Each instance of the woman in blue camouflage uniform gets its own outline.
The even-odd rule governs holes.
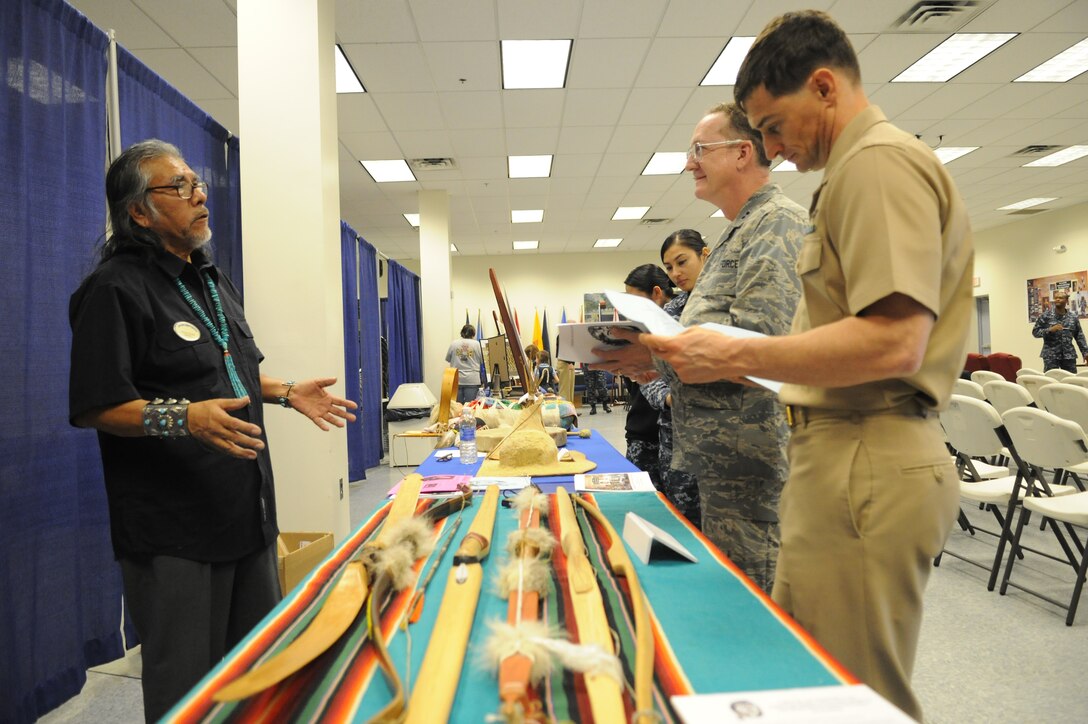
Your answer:
[[[702,524],[698,483],[695,475],[672,467],[673,437],[671,390],[667,381],[661,377],[641,387],[643,394],[651,405],[659,411],[659,461],[662,484],[661,490],[672,503],[698,528]],[[699,232],[692,229],[681,229],[669,235],[662,246],[660,254],[666,273],[673,284],[682,291],[664,305],[664,310],[678,320],[692,291],[710,251]]]
[[[664,491],[659,452],[660,442],[659,405],[655,407],[644,397],[642,385],[625,377],[628,394],[628,411],[625,428],[627,447],[626,458],[642,470],[648,473],[655,487],[659,490]],[[631,271],[624,280],[625,292],[649,299],[660,307],[664,307],[674,296],[672,282],[661,268],[653,264],[644,264]],[[654,385],[656,381],[647,384]]]

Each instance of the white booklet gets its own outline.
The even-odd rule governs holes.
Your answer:
[[[655,489],[648,473],[641,471],[636,472],[578,474],[574,476],[575,492],[621,492],[654,491]]]
[[[609,328],[618,327],[665,336],[674,336],[686,329],[650,299],[622,292],[606,291],[605,294],[616,310],[627,319],[620,321],[608,321],[558,324],[558,336],[561,358],[569,362],[592,364],[604,361],[593,350],[600,347],[624,346],[630,343],[625,340],[614,339],[609,336]],[[709,322],[697,325],[727,336],[739,338],[763,337],[761,333],[737,327]],[[751,381],[777,394],[783,383],[759,377],[747,377]]]

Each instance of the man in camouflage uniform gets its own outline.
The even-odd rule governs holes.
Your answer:
[[[712,109],[694,128],[686,169],[693,173],[696,197],[716,205],[732,221],[709,256],[679,320],[685,327],[714,321],[775,336],[788,333],[801,290],[794,266],[809,217],[803,208],[783,195],[781,188],[769,181],[769,164],[760,139],[734,104],[722,104]],[[694,384],[683,383],[667,363],[657,360],[657,370],[668,380],[672,393],[674,432],[673,468],[696,475],[698,481],[703,533],[764,591],[771,591],[779,545],[777,506],[789,470],[785,451],[789,435],[783,411],[772,391],[728,381]],[[646,347],[632,343],[603,365],[627,374],[645,374]],[[613,336],[638,342],[638,335],[613,330]]]
[[[1073,344],[1074,339],[1088,364],[1088,344],[1076,314],[1068,306],[1069,293],[1064,290],[1057,290],[1052,297],[1053,306],[1038,317],[1033,329],[1033,337],[1044,339],[1041,354],[1044,364],[1044,371],[1059,368],[1075,374],[1077,357]]]

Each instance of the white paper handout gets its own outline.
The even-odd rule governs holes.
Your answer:
[[[641,471],[637,472],[615,473],[578,474],[574,476],[575,490],[579,492],[651,492],[655,490],[653,483],[648,473]]]
[[[644,325],[629,321],[603,321],[584,323],[567,323],[558,325],[558,347],[561,352],[561,359],[568,362],[591,364],[605,361],[592,351],[596,347],[616,347],[627,346],[629,342],[609,336],[609,329],[616,327],[639,331],[648,331]]]
[[[622,292],[606,291],[605,295],[619,313],[631,320],[642,324],[652,334],[670,336],[678,334],[683,331],[684,327],[650,299]],[[764,337],[761,333],[737,327],[710,322],[697,325],[730,337],[743,338]],[[783,387],[781,382],[755,377],[747,377],[751,381],[777,393]]]
[[[906,724],[913,720],[866,685],[859,684],[846,686],[830,686],[728,693],[716,693],[686,696],[674,696],[669,699],[684,724],[692,724],[749,721],[766,724]]]

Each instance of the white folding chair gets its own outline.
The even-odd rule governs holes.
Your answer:
[[[1026,388],[1021,385],[1003,380],[984,383],[983,387],[986,398],[1000,414],[1015,407],[1034,405],[1033,399]]]
[[[1076,376],[1072,373],[1060,368],[1053,368],[1044,372],[1044,376],[1060,381],[1066,378]]]
[[[1016,372],[1016,376],[1018,377],[1025,374],[1042,375],[1043,373],[1042,371],[1032,368],[1027,367],[1023,367]]]
[[[1001,375],[995,372],[988,370],[976,370],[971,373],[970,377],[972,381],[982,385],[990,381],[1005,381],[1005,378]]]
[[[1088,431],[1088,388],[1060,382],[1042,387],[1039,392],[1045,410],[1065,420],[1076,422],[1084,431]],[[1085,487],[1084,481],[1088,478],[1088,463],[1065,468],[1058,482],[1067,482],[1066,478],[1072,476],[1078,488],[1083,491]]]
[[[972,380],[956,379],[952,390],[953,394],[957,394],[975,398],[979,400],[986,400],[982,385]]]
[[[1042,404],[1038,396],[1038,389],[1043,386],[1055,383],[1057,381],[1052,378],[1041,375],[1023,375],[1017,377],[1017,383],[1023,386],[1030,394],[1037,407],[1041,408]]]
[[[1061,384],[1074,385],[1088,389],[1088,376],[1082,376],[1079,372],[1078,375],[1064,379]]]
[[[1057,493],[1056,486],[1047,486],[1040,470],[1047,467],[1063,469],[1088,462],[1088,438],[1080,425],[1043,410],[1024,407],[1011,410],[1002,417],[1022,465],[1025,479],[1031,478],[1012,540],[1012,547],[999,592],[1004,595],[1010,585],[1067,610],[1066,625],[1072,625],[1088,565],[1088,552],[1073,526],[1088,527],[1088,493],[1081,492],[1048,497],[1045,493]],[[1012,581],[1011,574],[1017,555],[1023,550],[1030,550],[1072,567],[1077,573],[1073,595],[1068,605]],[[1021,545],[1021,534],[1033,511],[1040,513],[1054,534],[1065,555],[1064,559]]]
[[[933,564],[938,567],[944,553],[989,571],[988,590],[994,589],[1005,547],[1011,537],[1012,515],[1018,499],[1022,497],[1026,486],[1022,485],[1019,475],[1010,475],[1008,469],[988,465],[990,475],[979,473],[978,465],[986,465],[973,458],[999,455],[1009,442],[999,415],[987,402],[970,397],[953,394],[947,409],[940,413],[940,420],[949,442],[957,452],[957,467],[962,475],[959,485],[961,498],[978,503],[994,515],[1000,527],[999,533],[971,524],[961,509],[958,520],[961,528],[973,536],[977,530],[999,539],[994,559],[988,566],[945,548]]]
[[[1088,377],[1088,369],[1082,369],[1077,371],[1075,376],[1080,377]]]

